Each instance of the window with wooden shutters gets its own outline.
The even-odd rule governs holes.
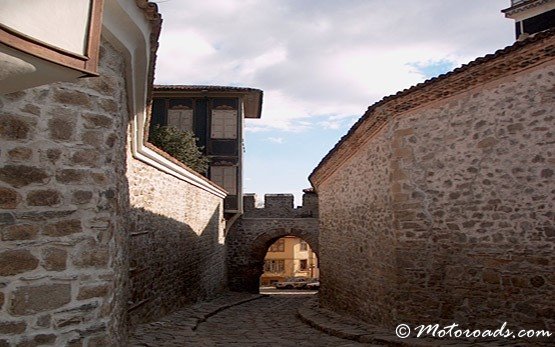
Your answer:
[[[168,109],[167,124],[168,126],[172,126],[183,131],[189,131],[193,132],[193,110],[189,108],[185,108],[174,108]]]
[[[211,180],[225,189],[231,195],[237,195],[237,168],[233,166],[211,166]]]
[[[233,109],[212,109],[211,132],[211,138],[220,139],[237,139],[237,111]]]
[[[284,260],[265,260],[264,265],[264,271],[267,272],[276,273],[280,273],[284,272],[285,264]]]
[[[280,238],[269,247],[268,252],[284,252],[285,250],[285,240],[282,238]]]

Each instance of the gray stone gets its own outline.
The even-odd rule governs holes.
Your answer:
[[[37,267],[39,262],[37,258],[32,255],[28,250],[7,250],[0,253],[0,276],[9,276],[18,274],[33,270]]]
[[[46,285],[32,286],[26,286],[17,288],[12,294],[11,306],[9,310],[11,314],[15,316],[28,315],[37,313],[61,307],[67,304],[71,301],[71,284],[44,284]]]
[[[12,185],[14,187],[18,188],[26,186],[33,183],[45,183],[49,177],[46,171],[41,168],[23,165],[6,165],[0,169],[0,180]]]

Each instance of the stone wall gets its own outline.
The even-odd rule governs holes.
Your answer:
[[[226,287],[225,269],[223,199],[134,159],[130,151],[131,125],[127,103],[124,57],[107,42],[102,41],[99,78],[86,78],[74,83],[58,83],[11,94],[0,97],[0,290],[0,346],[15,345],[99,346],[124,345],[128,328],[135,323],[154,319],[183,305],[212,296]]]
[[[555,195],[553,137],[555,106],[555,65],[551,64],[498,82],[467,94],[463,97],[430,109],[410,113],[394,122],[392,128],[397,136],[392,138],[393,164],[397,170],[393,184],[398,232],[399,284],[400,296],[399,315],[413,317],[425,315],[431,318],[456,319],[459,323],[485,325],[497,320],[530,328],[553,328],[555,280],[555,237],[553,219]],[[401,298],[408,295],[426,298],[418,303]],[[433,129],[424,124],[438,124]]]
[[[79,80],[75,83],[60,83],[0,96],[0,281],[0,345],[20,345],[31,346],[44,344],[78,346],[85,345],[111,345],[123,340],[124,276],[126,272],[126,234],[121,215],[116,212],[126,206],[127,188],[123,173],[125,169],[125,128],[127,117],[123,59],[107,42],[102,42],[99,72],[102,77]]]
[[[443,98],[403,113],[382,115],[379,105],[375,110],[375,119],[387,119],[354,154],[318,185],[321,226],[320,240],[322,281],[321,298],[322,305],[354,315],[369,322],[391,327],[397,324],[449,323],[456,322],[466,327],[497,327],[506,321],[509,326],[554,330],[555,254],[554,203],[555,199],[553,133],[555,106],[555,66],[552,59],[543,64],[484,83],[449,98]],[[482,69],[505,69],[507,61],[500,59]],[[469,70],[468,76],[479,76],[474,70]],[[419,92],[426,96],[426,88]]]
[[[130,224],[130,296],[129,317],[132,325],[158,318],[187,304],[212,297],[226,288],[224,238],[223,199],[134,159],[128,154],[128,173],[131,209],[127,216]]]
[[[396,272],[395,230],[390,188],[385,182],[389,181],[390,172],[388,161],[391,155],[388,138],[383,133],[373,138],[369,146],[352,157],[342,170],[326,183],[325,187],[319,187],[320,211],[320,238],[321,251],[320,266],[322,287],[320,293],[321,302],[326,305],[336,307],[342,311],[362,317],[371,322],[387,325],[394,323]]]
[[[255,208],[255,197],[252,193],[244,195],[244,214],[234,223],[226,237],[228,282],[230,289],[236,291],[258,293],[260,280],[263,270],[264,258],[270,245],[280,238],[288,235],[300,237],[307,242],[317,255],[319,255],[318,238],[318,210],[317,195],[313,193],[304,193],[303,198],[303,205],[297,208],[292,207],[294,198],[292,194],[265,194],[265,208]]]

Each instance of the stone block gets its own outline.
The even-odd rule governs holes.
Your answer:
[[[412,128],[409,128],[405,129],[399,129],[394,131],[394,136],[397,137],[402,137],[415,134],[414,133],[414,131]]]
[[[109,251],[106,247],[100,246],[90,241],[86,241],[76,248],[72,254],[72,261],[75,266],[79,268],[102,268],[106,267],[110,259]]]
[[[73,138],[76,125],[76,121],[74,118],[66,117],[55,117],[50,119],[48,123],[49,135],[52,140],[65,141],[71,140]]]
[[[39,316],[36,321],[36,326],[43,328],[47,328],[50,327],[51,323],[51,316],[48,314],[40,316]]]
[[[489,137],[484,139],[479,142],[478,143],[476,147],[479,148],[483,148],[481,149],[488,148],[493,146],[498,143],[497,139],[496,139],[492,137]]]
[[[62,151],[59,149],[48,149],[46,152],[46,156],[51,163],[56,163],[60,158],[62,154]]]
[[[79,204],[84,204],[88,203],[92,200],[93,194],[91,191],[87,191],[79,190],[72,193],[72,203]]]
[[[97,172],[92,172],[94,173],[90,173],[91,178],[92,178],[94,183],[101,185],[105,185],[108,180],[108,176],[107,178],[106,174]]]
[[[56,172],[56,180],[61,183],[67,184],[72,183],[83,183],[87,179],[88,175],[87,170],[77,169],[63,169]]]
[[[44,190],[36,190],[32,191],[27,194],[27,206],[53,206],[61,204],[62,198],[60,192],[50,189]]]
[[[44,227],[43,234],[47,236],[60,237],[82,232],[82,228],[81,221],[77,219],[73,219],[69,220],[65,220],[53,223],[48,224]]]
[[[12,225],[15,223],[15,219],[12,213],[0,213],[0,226],[5,225]]]
[[[101,149],[103,145],[104,139],[104,134],[102,131],[92,130],[88,130],[90,131],[86,131],[81,134],[81,140],[87,145],[95,147],[93,148]]]
[[[23,112],[34,115],[35,116],[40,116],[41,114],[41,109],[39,106],[32,104],[28,103],[19,109]]]
[[[27,325],[24,321],[0,321],[0,334],[9,335],[15,334],[19,334],[23,333],[26,329]]]
[[[39,227],[35,225],[29,224],[16,224],[18,225],[13,225],[3,228],[1,233],[3,242],[4,241],[29,240],[35,239],[35,238],[39,231]]]
[[[38,183],[42,184],[48,180],[49,176],[45,170],[41,168],[23,165],[6,165],[0,168],[0,180],[9,184],[16,188],[20,188],[31,184]]]
[[[98,297],[102,297],[107,296],[111,289],[111,286],[107,284],[103,284],[105,285],[89,286],[80,287],[79,290],[77,298],[79,300],[84,300],[93,298]]]
[[[66,105],[77,106],[81,106],[87,109],[91,107],[90,96],[85,93],[76,90],[64,89],[58,89],[54,91],[53,97],[55,101],[61,104]]]
[[[17,147],[12,149],[7,152],[8,156],[9,159],[13,161],[23,161],[31,159],[32,155],[33,155],[33,151],[31,148],[23,147]]]
[[[85,114],[82,116],[85,121],[85,128],[100,128],[109,129],[112,127],[113,123],[112,119],[109,117],[103,115],[95,114]]]
[[[85,166],[90,167],[97,167],[99,162],[100,157],[98,151],[93,149],[79,150],[74,153],[72,157],[72,162],[77,165]]]
[[[20,287],[11,293],[11,305],[9,310],[12,315],[17,316],[29,315],[62,307],[71,301],[71,284],[43,284],[45,285],[33,286],[26,286]]]
[[[48,247],[42,251],[42,265],[46,270],[53,271],[62,271],[66,269],[67,255],[67,251],[63,249],[54,247]]]
[[[21,199],[19,194],[16,190],[9,188],[0,187],[0,208],[5,209],[14,209],[18,206],[17,205]]]
[[[7,140],[18,140],[27,139],[29,135],[30,130],[30,126],[23,118],[12,115],[2,114],[4,115],[0,115],[0,139]]]
[[[118,137],[116,134],[112,133],[107,136],[106,139],[105,143],[108,148],[113,148],[117,142],[118,138]]]
[[[0,253],[0,276],[9,276],[18,274],[33,270],[37,267],[39,262],[37,258],[31,254],[29,250],[8,250]]]
[[[117,112],[119,108],[119,104],[114,101],[115,100],[109,99],[100,99],[98,103],[101,109],[106,112],[111,113]]]
[[[38,345],[54,345],[56,341],[57,337],[55,334],[38,334],[33,337],[33,342],[37,344]]]

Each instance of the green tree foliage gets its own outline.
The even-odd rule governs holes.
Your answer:
[[[202,147],[198,147],[196,144],[197,138],[195,138],[193,133],[189,131],[182,131],[174,127],[157,125],[150,130],[149,142],[152,144],[166,152],[192,169],[202,174],[205,174],[210,160],[202,154]]]

